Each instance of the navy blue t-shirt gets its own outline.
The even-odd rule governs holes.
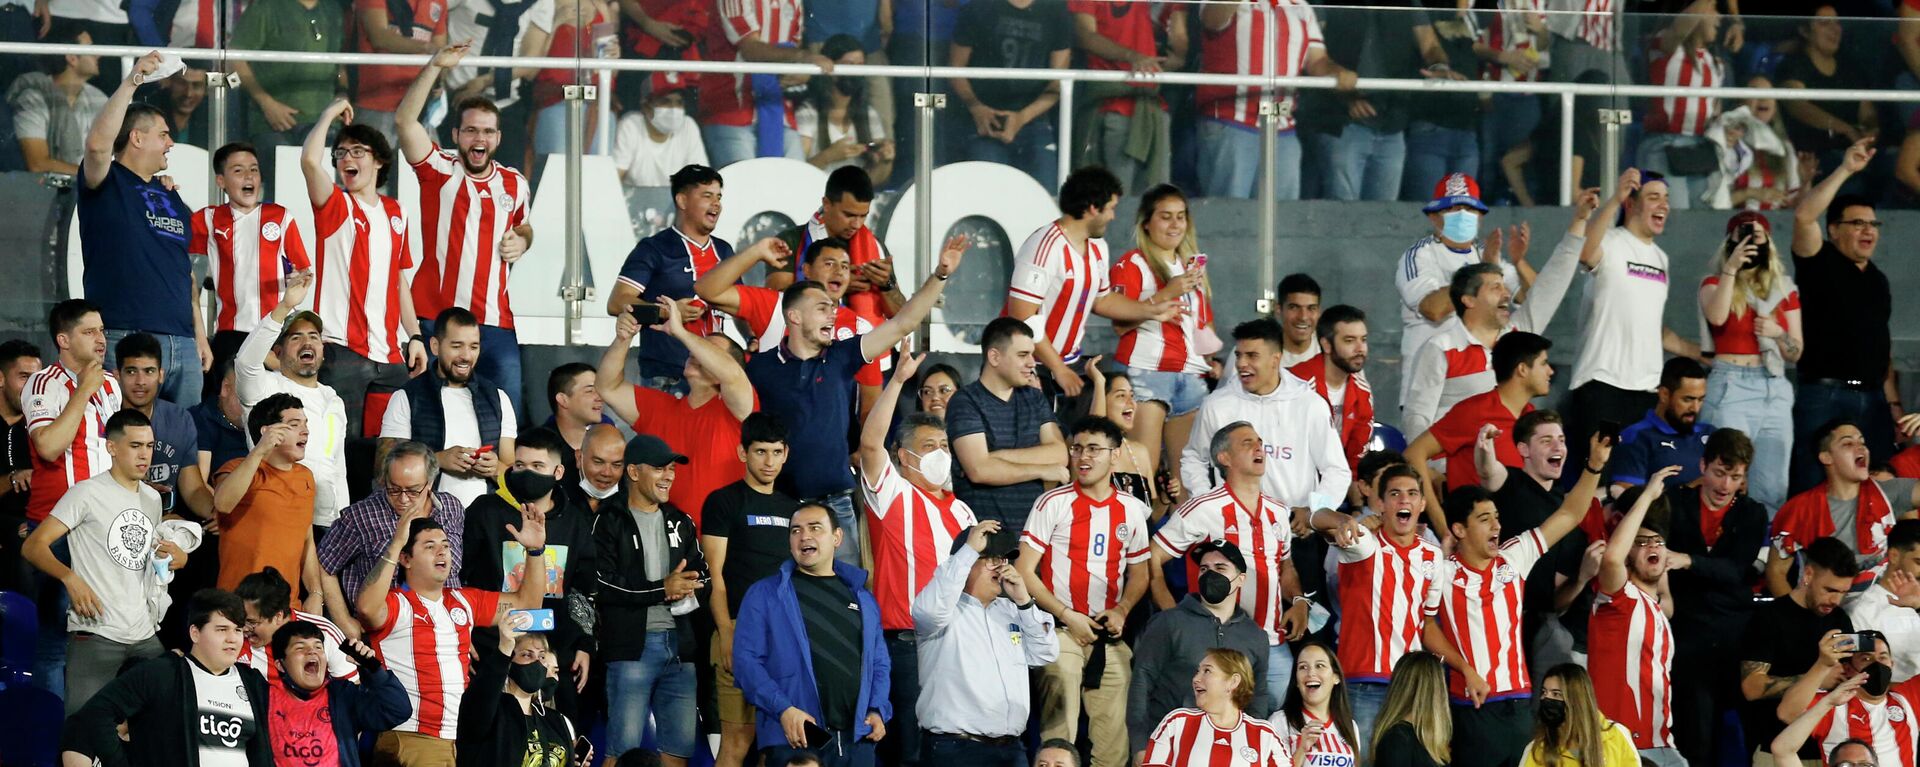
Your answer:
[[[156,399],[153,405],[154,411],[151,417],[155,442],[151,463],[145,480],[161,487],[174,488],[175,492],[164,496],[164,508],[172,509],[177,496],[177,487],[180,473],[188,466],[197,466],[199,445],[198,430],[194,416],[185,408],[163,399]]]
[[[237,425],[230,422],[220,410],[216,402],[211,400],[195,405],[188,410],[194,421],[198,447],[211,453],[211,466],[216,468],[224,465],[232,459],[244,457],[249,451],[246,436]]]
[[[677,228],[670,227],[638,242],[621,267],[618,280],[638,290],[641,299],[649,303],[662,296],[676,300],[695,298],[694,284],[699,276],[734,254],[732,246],[721,238],[710,236],[707,247],[703,248],[682,234]],[[638,355],[640,374],[645,378],[660,376],[681,377],[688,355],[684,346],[666,333],[644,326],[640,334],[641,344]],[[690,329],[698,335],[708,335],[722,329],[725,317],[710,313]]]
[[[848,436],[857,388],[854,375],[868,362],[861,349],[861,335],[831,343],[815,358],[802,360],[793,356],[784,342],[777,348],[756,353],[744,368],[759,396],[761,411],[779,417],[788,429],[789,461],[776,483],[776,489],[796,499],[806,500],[853,488],[854,479],[849,460],[851,452]]]
[[[99,186],[89,190],[83,182],[78,185],[78,214],[84,271],[83,282],[84,297],[99,306],[105,327],[188,337],[194,335],[191,311],[192,266],[188,253],[190,209],[177,192],[165,188],[158,180],[144,180],[115,160]]]
[[[1682,469],[1668,481],[1668,489],[1688,484],[1701,476],[1700,464],[1706,441],[1714,430],[1713,426],[1696,419],[1689,434],[1681,434],[1654,410],[1649,410],[1643,419],[1623,429],[1609,465],[1611,482],[1642,486],[1654,471],[1676,464]]]

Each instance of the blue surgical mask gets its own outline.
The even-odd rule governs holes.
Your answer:
[[[1470,243],[1477,237],[1480,220],[1480,215],[1472,211],[1454,211],[1443,214],[1442,236],[1454,242],[1465,243]]]

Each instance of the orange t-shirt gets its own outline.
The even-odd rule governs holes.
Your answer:
[[[234,511],[221,515],[219,588],[232,591],[243,577],[273,565],[290,584],[299,584],[302,560],[313,522],[316,487],[312,472],[305,466],[297,463],[285,471],[262,462],[244,498]],[[216,471],[215,484],[225,479],[244,461],[244,457],[231,460]],[[298,600],[297,585],[291,597]]]

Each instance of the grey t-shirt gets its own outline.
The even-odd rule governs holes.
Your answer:
[[[657,581],[664,580],[668,572],[669,546],[665,532],[665,515],[660,511],[646,512],[629,508],[629,513],[633,516],[644,544],[643,549],[645,576],[650,580]],[[675,629],[676,623],[669,607],[665,603],[647,608],[647,631],[670,631]]]
[[[146,588],[151,579],[149,564],[156,539],[156,527],[162,516],[160,494],[142,482],[136,491],[121,486],[108,471],[73,485],[59,500],[49,515],[71,529],[66,539],[71,552],[72,568],[92,588],[104,611],[99,619],[89,619],[69,610],[68,631],[87,631],[118,643],[131,644],[154,637],[156,627],[148,608]]]
[[[1827,498],[1830,517],[1834,525],[1834,536],[1855,552],[1861,551],[1855,530],[1858,511],[1858,498],[1843,500],[1836,498],[1830,493]],[[1895,478],[1875,482],[1888,502],[1891,514],[1896,517],[1914,509],[1912,498],[1914,486],[1918,480],[1910,478]],[[1859,557],[1862,568],[1878,565],[1883,555]]]

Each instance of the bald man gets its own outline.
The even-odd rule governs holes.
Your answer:
[[[626,438],[615,426],[599,423],[589,428],[576,455],[580,478],[578,482],[566,488],[572,495],[571,501],[597,512],[599,502],[618,490],[624,469],[624,451]]]

